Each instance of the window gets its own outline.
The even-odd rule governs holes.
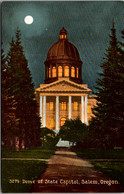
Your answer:
[[[54,106],[53,107],[53,102],[50,102],[49,105],[49,110],[53,110]]]
[[[50,129],[53,129],[54,127],[54,119],[52,118],[50,118],[50,126],[49,124]]]
[[[56,67],[53,67],[52,70],[52,77],[56,77]]]
[[[66,39],[66,35],[60,35],[60,39]]]
[[[58,69],[58,77],[62,77],[62,66],[59,66]]]
[[[62,102],[61,105],[61,110],[66,110],[66,102]]]
[[[77,79],[79,76],[79,68],[77,68]]]
[[[91,106],[88,106],[88,111],[87,109],[88,114],[91,114],[92,113],[92,109]]]
[[[74,110],[77,111],[78,109],[78,102],[74,102]]]
[[[69,76],[69,67],[67,66],[65,66],[64,71],[64,76],[67,77]]]
[[[50,79],[51,76],[50,67],[48,70],[48,76]]]
[[[60,122],[60,125],[63,126],[66,120],[66,118],[62,118]]]
[[[75,69],[72,65],[71,70],[71,77],[75,77]]]

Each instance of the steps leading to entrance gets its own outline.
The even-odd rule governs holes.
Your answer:
[[[70,141],[65,141],[60,139],[56,146],[59,147],[69,147],[73,144],[68,142]]]

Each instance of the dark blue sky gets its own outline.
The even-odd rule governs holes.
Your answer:
[[[99,1],[90,2],[80,1],[52,2],[41,2],[43,1],[35,2],[22,2],[20,1],[16,2],[2,2],[2,40],[5,53],[9,52],[9,43],[14,35],[16,31],[17,27],[19,27],[21,31],[22,37],[22,43],[29,67],[31,71],[32,77],[35,87],[39,87],[40,83],[44,83],[45,75],[45,70],[44,61],[46,60],[47,54],[50,48],[54,43],[58,41],[59,37],[59,32],[62,27],[66,28],[68,35],[68,40],[74,44],[77,48],[79,52],[81,60],[83,61],[82,72],[83,83],[88,84],[89,88],[93,89],[96,84],[96,80],[98,77],[97,73],[101,71],[100,64],[102,63],[105,51],[108,47],[109,43],[109,38],[110,30],[112,26],[112,21],[114,21],[118,40],[121,40],[121,30],[124,29],[124,3],[120,1],[114,1],[107,2]],[[27,26],[24,22],[24,18],[28,15],[33,16],[34,20],[33,24]]]

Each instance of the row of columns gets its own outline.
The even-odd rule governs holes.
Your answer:
[[[46,127],[46,96],[40,96],[40,112],[41,122],[43,127]],[[87,96],[81,96],[81,121],[87,125],[88,124],[87,115]],[[59,128],[59,96],[56,96],[56,129],[58,132]],[[72,101],[72,96],[69,96],[69,113],[68,118],[71,119],[72,115],[72,105],[71,107]]]

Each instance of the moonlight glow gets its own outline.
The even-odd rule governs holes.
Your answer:
[[[33,17],[31,16],[27,16],[24,18],[24,22],[27,24],[32,24],[33,22]]]

